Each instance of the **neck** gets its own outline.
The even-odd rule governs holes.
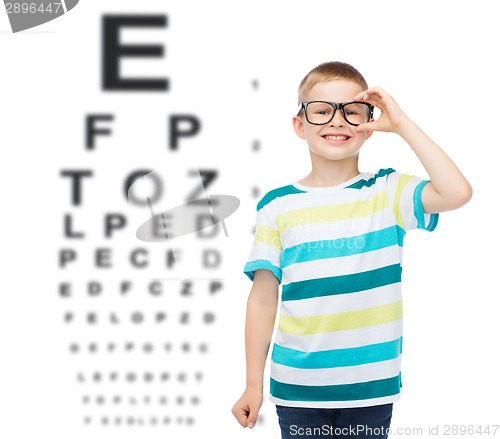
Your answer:
[[[303,179],[298,183],[313,187],[322,187],[335,186],[356,177],[359,173],[357,156],[342,160],[315,160],[312,156],[312,171]]]

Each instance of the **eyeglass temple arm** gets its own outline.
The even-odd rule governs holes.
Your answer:
[[[304,109],[304,104],[302,101],[299,105],[298,103],[297,111],[297,115],[296,113],[297,117],[298,115],[302,109],[303,107]]]

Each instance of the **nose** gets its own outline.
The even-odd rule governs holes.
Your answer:
[[[337,108],[334,113],[334,115],[332,119],[329,124],[333,127],[335,126],[337,127],[343,127],[345,122],[342,113],[342,111],[338,108]]]

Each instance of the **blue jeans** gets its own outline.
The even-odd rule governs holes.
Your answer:
[[[282,439],[308,439],[339,438],[362,439],[387,439],[392,415],[393,403],[381,405],[355,408],[341,408],[335,409],[288,407],[277,405],[276,409],[282,434]]]

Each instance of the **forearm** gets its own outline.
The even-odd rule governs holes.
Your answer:
[[[271,299],[267,300],[261,298],[256,295],[251,293],[248,300],[245,329],[246,370],[246,382],[247,388],[253,388],[259,391],[263,391],[263,378],[265,365],[270,345],[276,316],[277,302]]]
[[[420,129],[416,123],[409,119],[405,119],[401,124],[397,132],[408,144],[413,150],[426,170],[431,181],[433,190],[439,195],[441,210],[446,210],[458,207],[466,203],[470,198],[472,190],[470,185],[461,172],[447,154]]]

